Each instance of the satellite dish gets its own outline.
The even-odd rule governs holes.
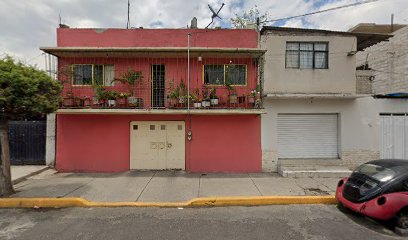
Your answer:
[[[211,15],[212,20],[211,21],[206,27],[207,28],[213,23],[214,19],[218,17],[219,19],[223,19],[218,15],[221,10],[225,4],[223,2],[222,5],[217,12],[208,4],[208,6],[211,12],[212,12],[212,17]]]

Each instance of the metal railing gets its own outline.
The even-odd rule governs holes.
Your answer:
[[[260,107],[260,98],[259,94],[252,92],[244,87],[233,93],[229,93],[225,86],[213,87],[206,87],[190,89],[190,94],[188,97],[186,89],[182,89],[154,87],[138,86],[131,88],[128,86],[120,85],[118,86],[93,86],[71,86],[67,89],[66,85],[62,95],[63,100],[59,108],[74,108],[79,109],[84,108],[95,109],[93,108],[112,109],[187,109],[189,104],[189,109],[248,109]],[[217,93],[211,93],[215,90]]]

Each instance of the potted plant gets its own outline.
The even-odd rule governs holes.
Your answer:
[[[108,91],[107,94],[108,106],[111,107],[115,107],[116,105],[116,99],[117,99],[119,94],[117,92],[113,91]]]
[[[126,106],[128,97],[129,97],[129,93],[123,92],[122,92],[118,94],[118,99],[117,97],[118,105]]]
[[[181,80],[177,89],[178,93],[178,103],[183,106],[186,102],[187,99],[186,94],[186,85],[185,85],[183,80]]]
[[[167,96],[168,102],[168,106],[171,107],[175,107],[177,105],[178,97],[178,92],[175,88],[174,86],[174,82],[173,80],[169,80],[168,83]]]
[[[248,103],[253,104],[255,103],[255,100],[257,92],[254,88],[254,90],[252,90],[248,96]]]
[[[128,105],[134,107],[140,107],[140,104],[144,102],[143,101],[142,99],[135,96],[135,88],[136,84],[141,85],[143,82],[143,78],[144,78],[141,71],[131,70],[129,67],[128,70],[119,78],[112,80],[114,81],[118,81],[122,83],[123,84],[128,84],[130,88],[130,94],[128,94],[127,99]]]
[[[210,107],[211,103],[208,91],[209,90],[205,87],[203,87],[202,92],[202,107]]]
[[[105,89],[105,88],[99,85],[94,85],[94,87],[96,95],[97,96],[93,97],[93,105],[102,105],[102,106],[106,105],[106,102],[108,98],[108,93]]]
[[[199,89],[197,88],[195,89],[193,94],[191,94],[191,98],[193,102],[194,108],[201,108],[202,104],[201,99],[198,97],[200,96],[199,93]]]
[[[210,101],[212,106],[217,106],[219,102],[218,96],[216,94],[216,89],[217,88],[213,87],[210,92]]]
[[[227,88],[229,95],[229,103],[232,104],[236,104],[237,102],[237,94],[235,89],[231,84],[230,82],[226,82],[225,85]]]

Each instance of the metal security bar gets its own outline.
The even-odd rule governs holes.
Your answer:
[[[58,78],[64,86],[62,95],[63,101],[60,108],[112,108],[141,109],[186,108],[189,102],[191,108],[202,108],[206,109],[221,108],[255,108],[260,107],[261,97],[259,93],[258,66],[258,59],[250,55],[208,56],[197,55],[190,57],[190,89],[188,89],[188,64],[187,57],[180,53],[167,57],[160,56],[144,53],[136,56],[125,52],[119,57],[90,57],[86,56],[70,57],[59,57],[58,62]],[[214,72],[214,69],[221,69],[221,72]]]

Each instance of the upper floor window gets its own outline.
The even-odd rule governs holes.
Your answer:
[[[72,69],[73,73],[73,85],[96,85],[113,86],[114,82],[114,65],[107,65],[85,64],[80,64],[78,65],[73,65]]]
[[[286,68],[312,69],[328,69],[328,43],[320,42],[286,42]]]
[[[247,85],[247,65],[239,64],[226,64],[224,65],[204,65],[203,69],[204,75],[204,84],[213,85],[224,85],[225,83],[229,83],[232,85]]]

